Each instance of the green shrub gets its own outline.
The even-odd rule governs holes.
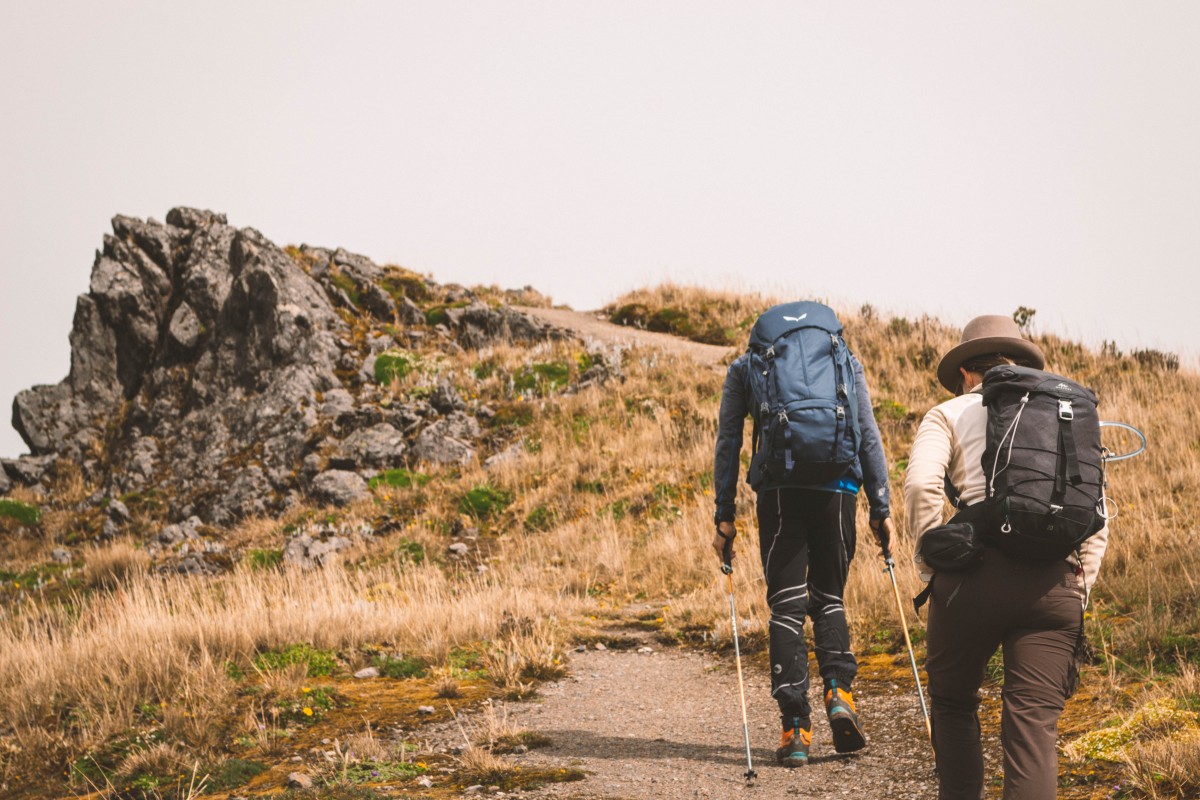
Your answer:
[[[307,676],[312,677],[329,676],[337,669],[336,656],[333,651],[319,650],[305,643],[298,643],[280,650],[272,650],[259,653],[255,658],[255,665],[261,670],[277,670],[290,665],[301,663],[307,665]]]
[[[495,516],[511,503],[513,499],[511,492],[484,484],[468,491],[459,498],[458,505],[460,511],[477,519],[485,519]]]
[[[424,546],[421,543],[407,539],[401,539],[398,544],[394,552],[397,559],[403,562],[415,564],[421,564],[425,559],[426,555]]]
[[[379,670],[381,676],[394,679],[422,678],[427,674],[427,665],[422,660],[410,657],[396,658],[390,658],[386,656],[381,656],[374,659],[374,664]]]
[[[23,525],[31,527],[37,525],[40,520],[40,510],[37,506],[6,498],[0,498],[0,517],[12,518]]]
[[[524,522],[526,530],[535,531],[543,531],[552,528],[558,520],[558,514],[557,510],[544,504],[540,504],[530,511],[526,517]]]
[[[373,490],[381,486],[392,488],[406,489],[416,486],[422,486],[429,482],[430,476],[422,473],[401,468],[397,469],[386,470],[372,478],[369,482],[369,487]]]
[[[246,558],[247,562],[252,569],[257,570],[269,569],[279,567],[282,563],[283,550],[276,548],[274,549],[252,549],[248,551]]]
[[[344,780],[350,784],[401,781],[423,774],[428,771],[428,767],[420,763],[398,762],[373,762],[361,763],[350,764],[344,771],[336,773],[336,780]]]
[[[343,291],[352,302],[357,306],[361,304],[361,295],[358,287],[354,280],[349,276],[333,267],[330,272],[331,279],[335,286]]]
[[[397,301],[405,297],[417,303],[425,302],[430,299],[430,293],[427,285],[421,277],[415,273],[398,267],[389,267],[387,273],[380,281],[381,287],[391,295]]]
[[[544,363],[535,363],[521,368],[513,377],[513,391],[522,394],[533,393],[543,396],[564,387],[568,384],[570,376],[570,369],[568,364],[561,362],[548,362]]]
[[[256,761],[237,758],[230,758],[220,763],[209,775],[205,788],[210,791],[216,791],[233,789],[245,784],[258,775],[268,770],[268,766]]]
[[[401,352],[387,351],[378,355],[374,364],[374,375],[376,383],[380,385],[388,385],[394,380],[402,379],[411,373],[414,365],[410,355]]]

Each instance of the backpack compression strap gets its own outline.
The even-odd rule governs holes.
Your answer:
[[[1082,482],[1082,477],[1073,430],[1074,414],[1069,400],[1059,399],[1058,461],[1056,468],[1054,495],[1061,503],[1065,498],[1068,479],[1072,485]]]

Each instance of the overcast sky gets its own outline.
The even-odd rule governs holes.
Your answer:
[[[6,2],[0,5],[0,359],[0,411],[20,388],[64,378],[75,296],[86,291],[94,252],[115,213],[162,219],[175,204],[211,208],[282,243],[337,245],[448,280],[533,286],[578,309],[597,307],[627,289],[665,279],[828,299],[852,309],[867,301],[891,313],[931,313],[960,324],[975,315],[1035,307],[1040,328],[1095,341],[1200,353],[1200,327],[1194,312],[1200,287],[1200,4],[1192,2],[829,3],[555,2]],[[0,456],[25,450],[7,424],[0,433]]]

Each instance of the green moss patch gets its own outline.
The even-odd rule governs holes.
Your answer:
[[[377,384],[382,385],[391,384],[393,380],[402,379],[411,373],[414,367],[414,360],[409,354],[395,351],[387,351],[377,356],[374,366],[374,377]]]
[[[282,549],[276,548],[272,549],[252,549],[247,552],[245,562],[253,569],[259,570],[277,568],[282,564],[282,559],[283,553]]]
[[[545,362],[529,364],[517,371],[513,377],[513,391],[522,394],[533,394],[544,396],[565,387],[569,383],[570,373],[570,366],[563,362]]]
[[[428,670],[428,665],[420,659],[409,657],[394,657],[380,656],[374,659],[374,664],[379,671],[381,676],[394,679],[405,679],[426,677]]]
[[[31,527],[37,525],[40,521],[41,513],[37,506],[6,498],[0,498],[0,518],[11,518],[23,525]]]
[[[306,664],[308,677],[330,676],[337,668],[336,655],[331,651],[317,649],[305,643],[298,643],[282,649],[265,651],[255,657],[255,666],[262,670],[277,670],[295,664]]]
[[[373,490],[382,486],[388,488],[405,489],[424,485],[430,481],[430,476],[422,473],[405,469],[392,469],[387,470],[372,478],[369,482],[369,487]]]
[[[497,515],[512,502],[513,497],[511,492],[485,484],[474,488],[459,497],[458,507],[461,512],[478,519],[487,519]]]

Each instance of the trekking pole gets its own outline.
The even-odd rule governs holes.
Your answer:
[[[932,745],[932,735],[930,718],[911,641],[894,571],[895,562],[889,554],[885,558],[886,570],[890,577],[902,625],[902,630],[915,680],[927,734]]]
[[[737,670],[746,755],[747,770],[744,774],[747,786],[751,786],[756,778],[756,774],[752,766],[751,750],[742,669],[741,665],[736,613],[734,587],[732,579],[732,554],[733,538],[725,538],[723,562],[721,569],[727,578],[729,594],[733,640],[735,648],[735,659]]]

